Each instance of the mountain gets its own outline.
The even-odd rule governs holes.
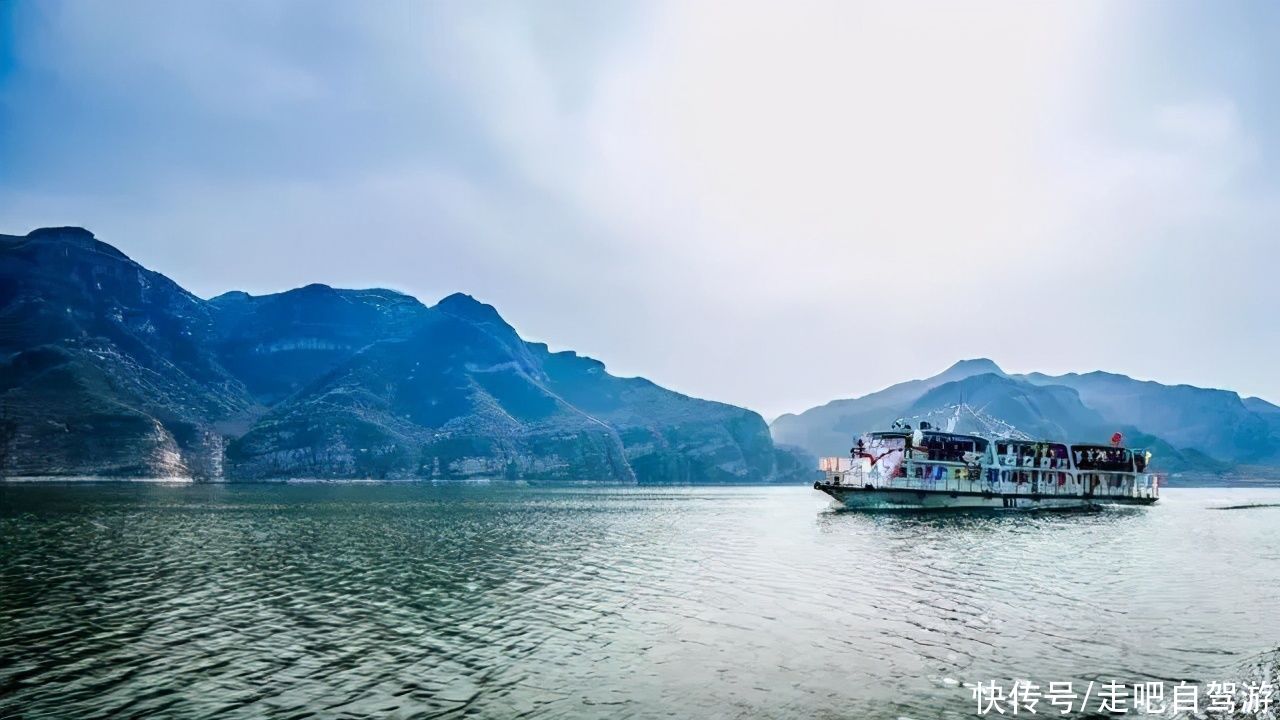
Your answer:
[[[762,482],[806,478],[812,460],[773,445],[766,423],[752,411],[674,393],[641,378],[616,378],[598,361],[526,341],[491,307],[463,294],[450,295],[432,308],[391,289],[347,290],[314,285],[260,297],[236,291],[204,301],[78,228],[51,228],[0,240],[0,476],[164,476],[237,480],[299,477],[366,478],[496,479],[638,483]]]
[[[775,419],[770,428],[775,442],[796,446],[820,456],[842,455],[847,453],[854,436],[870,429],[886,426],[899,417],[921,397],[928,392],[945,384],[984,374],[1003,375],[1003,371],[992,361],[985,359],[971,359],[958,362],[938,375],[929,378],[906,381],[856,399],[838,399],[799,414],[785,414]]]
[[[1253,397],[1243,398],[1242,402],[1247,409],[1264,417],[1275,415],[1280,415],[1280,407],[1259,398]]]
[[[166,476],[217,473],[215,458],[221,441],[210,426],[245,412],[250,406],[243,384],[216,361],[203,344],[216,323],[211,307],[160,274],[145,269],[80,228],[48,228],[20,237],[0,235],[0,406],[1,473],[8,475],[60,475],[73,474]]]
[[[596,479],[623,482],[736,482],[775,475],[775,451],[762,418],[751,411],[676,394],[643,379],[612,377],[601,362],[522,340],[492,307],[460,294],[443,299],[408,337],[372,344],[277,406],[231,446],[228,454],[235,475],[251,477],[350,475],[424,477],[475,475],[551,480]]]
[[[965,403],[1031,437],[1096,437],[1107,433],[1108,426],[1100,414],[1083,403],[1078,395],[1068,387],[1036,386],[1002,374],[982,373],[939,385],[920,396],[906,409],[906,418],[923,415],[941,407]]]
[[[585,477],[604,481],[633,482],[637,479],[626,461],[617,429],[571,405],[548,388],[547,376],[515,332],[498,318],[481,320],[470,307],[457,314],[449,311],[463,303],[451,297],[440,303],[407,338],[379,341],[350,356],[301,390],[282,401],[231,446],[228,453],[233,475],[248,477],[439,477],[480,475],[517,478],[570,480]]]
[[[390,290],[343,290],[317,284],[276,294],[256,297],[242,292],[229,292],[208,301],[216,320],[211,349],[228,371],[241,379],[255,402],[267,405],[276,403],[320,377],[323,373],[376,341],[407,338],[428,314],[426,307],[416,299]]]
[[[1232,391],[1134,380],[1124,375],[1102,372],[1091,373],[1048,376],[1036,373],[1025,376],[1028,381],[1041,386],[1065,386],[1076,390],[1084,402],[1094,407],[1114,422],[1138,427],[1179,447],[1199,447],[1225,462],[1244,464],[1280,464],[1280,443],[1277,439],[1275,420],[1266,409],[1275,407],[1258,399],[1248,404]]]
[[[889,425],[894,419],[925,420],[942,429],[1081,441],[1106,441],[1115,430],[1123,433],[1130,445],[1146,447],[1158,458],[1157,467],[1180,472],[1219,473],[1273,467],[1280,473],[1280,408],[1256,398],[1242,399],[1232,391],[1166,385],[1103,372],[1050,376],[1041,374],[1009,375],[988,359],[962,361],[931,378],[908,381],[859,398],[839,400],[797,414],[780,416],[771,427],[776,442],[793,444],[816,455],[844,455],[854,435]]]

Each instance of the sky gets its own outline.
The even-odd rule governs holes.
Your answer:
[[[40,226],[79,225],[204,298],[237,288],[259,294],[320,282],[341,287],[389,286],[430,303],[459,290],[494,305],[525,338],[599,358],[617,375],[642,375],[683,393],[748,406],[769,418],[940,371],[960,358],[991,357],[1009,372],[1113,371],[1163,382],[1226,388],[1280,402],[1277,270],[1280,266],[1280,5],[1264,2],[591,2],[432,2],[0,0],[0,233],[21,234]]]

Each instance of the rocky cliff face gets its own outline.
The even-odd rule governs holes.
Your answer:
[[[810,459],[774,447],[763,420],[748,410],[679,395],[639,378],[615,378],[597,361],[525,342],[491,306],[457,294],[429,308],[412,298],[389,290],[342,290],[316,285],[258,298],[235,291],[205,302],[77,228],[60,228],[0,239],[0,476],[173,476],[217,479],[324,478],[492,478],[536,481],[677,482],[756,482],[807,477]]]
[[[216,472],[220,460],[210,449],[222,445],[212,426],[247,412],[251,406],[242,383],[224,368],[206,348],[215,321],[209,305],[161,275],[148,271],[78,227],[38,230],[24,237],[0,236],[0,400],[0,473],[7,475],[114,475],[198,476]]]

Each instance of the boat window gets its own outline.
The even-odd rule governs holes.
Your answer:
[[[894,435],[884,436],[872,435],[870,439],[869,448],[877,454],[896,449],[901,449],[905,447],[905,438],[900,435]]]
[[[919,449],[927,451],[929,460],[945,462],[964,462],[966,453],[980,453],[985,452],[987,444],[984,439],[971,436],[942,433],[925,433]]]
[[[1083,470],[1097,470],[1119,472],[1129,472],[1133,470],[1133,455],[1131,451],[1125,448],[1120,448],[1100,446],[1072,446],[1072,453],[1077,467]]]

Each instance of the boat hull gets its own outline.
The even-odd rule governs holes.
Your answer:
[[[863,510],[925,510],[974,509],[1034,511],[1039,510],[1073,510],[1090,509],[1110,504],[1149,505],[1155,502],[1155,498],[1141,498],[1053,495],[1030,493],[1014,493],[1010,494],[902,488],[872,488],[815,483],[814,488],[830,496],[845,508]]]

